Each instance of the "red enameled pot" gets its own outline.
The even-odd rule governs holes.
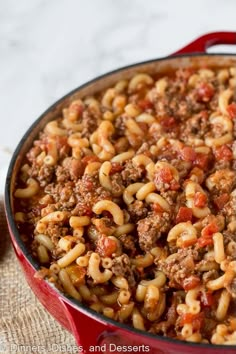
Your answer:
[[[133,346],[132,352],[143,352],[159,354],[197,354],[201,351],[205,354],[236,354],[236,346],[209,345],[205,344],[197,344],[178,341],[172,339],[146,333],[129,327],[106,318],[60,292],[49,282],[35,278],[34,275],[39,266],[26,248],[20,237],[13,218],[13,190],[16,178],[22,159],[40,130],[44,127],[47,122],[58,117],[61,111],[71,100],[93,94],[105,88],[110,87],[121,78],[131,78],[136,72],[158,73],[162,74],[168,70],[192,66],[197,67],[207,66],[213,67],[236,66],[236,54],[207,54],[206,49],[215,44],[236,44],[236,32],[218,32],[204,35],[177,52],[170,57],[153,60],[125,67],[99,77],[74,90],[50,107],[28,130],[19,144],[11,161],[7,176],[5,194],[5,206],[9,229],[14,249],[26,278],[34,293],[49,312],[66,328],[73,333],[79,346],[78,350],[82,353],[89,353],[89,346],[103,345],[103,353],[121,353],[127,351],[129,346]],[[140,346],[138,351],[134,346]],[[125,348],[116,347],[119,345]]]

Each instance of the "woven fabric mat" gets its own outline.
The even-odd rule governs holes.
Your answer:
[[[63,346],[74,347],[76,344],[73,336],[54,320],[39,302],[28,285],[23,275],[11,244],[6,222],[2,200],[0,202],[0,352],[5,354],[26,352],[29,353],[65,353],[64,349],[60,350]]]

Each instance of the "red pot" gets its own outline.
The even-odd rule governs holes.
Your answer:
[[[17,174],[23,157],[38,133],[47,122],[57,117],[62,108],[73,99],[99,91],[106,87],[111,86],[122,77],[130,78],[138,71],[163,73],[170,69],[176,69],[182,67],[206,65],[216,67],[229,66],[236,66],[236,55],[230,54],[205,54],[206,49],[215,44],[236,44],[236,32],[219,32],[204,35],[177,52],[171,57],[148,61],[123,68],[104,75],[76,89],[50,107],[29,129],[18,146],[11,161],[7,176],[5,194],[5,205],[10,234],[15,251],[23,271],[28,282],[35,294],[48,311],[66,328],[73,333],[79,346],[78,350],[82,353],[88,353],[90,346],[101,345],[104,353],[121,353],[126,351],[132,346],[132,352],[144,352],[160,354],[198,354],[200,350],[205,354],[235,354],[236,346],[230,346],[198,344],[183,342],[143,332],[106,318],[74,300],[61,293],[50,282],[34,278],[35,272],[39,269],[39,265],[34,261],[21,239],[14,222],[12,192]],[[134,346],[139,346],[138,350]]]

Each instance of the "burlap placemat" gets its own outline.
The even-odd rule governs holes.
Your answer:
[[[76,344],[73,336],[57,323],[48,313],[39,302],[26,282],[20,268],[11,244],[6,222],[2,200],[0,202],[0,353],[8,354],[13,353],[65,353],[63,346],[74,347]]]

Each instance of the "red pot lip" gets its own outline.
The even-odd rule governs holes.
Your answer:
[[[98,80],[126,69],[138,67],[143,64],[150,64],[156,62],[168,60],[175,60],[178,58],[186,58],[200,56],[206,57],[219,56],[225,57],[226,56],[236,56],[234,53],[200,53],[183,54],[164,57],[153,59],[121,67],[98,76],[95,78],[77,87],[62,97],[54,103],[35,120],[33,124],[29,127],[17,146],[12,156],[7,173],[5,187],[5,194],[4,198],[5,210],[10,230],[12,231],[12,237],[16,242],[22,253],[34,271],[38,271],[40,269],[40,265],[35,261],[22,240],[15,224],[13,214],[11,209],[10,192],[11,179],[12,173],[17,157],[20,153],[21,149],[29,134],[39,123],[43,117],[56,107],[61,102],[72,95],[76,92],[90,84],[94,83]],[[161,341],[179,346],[184,346],[189,348],[194,347],[201,349],[221,349],[225,351],[227,348],[232,349],[236,347],[233,345],[222,345],[188,342],[174,339],[169,337],[165,337],[142,331],[108,318],[87,307],[83,304],[61,292],[52,284],[46,280],[43,280],[51,287],[58,297],[62,298],[64,301],[88,316],[101,322],[106,322],[106,323],[131,333],[155,340]]]

